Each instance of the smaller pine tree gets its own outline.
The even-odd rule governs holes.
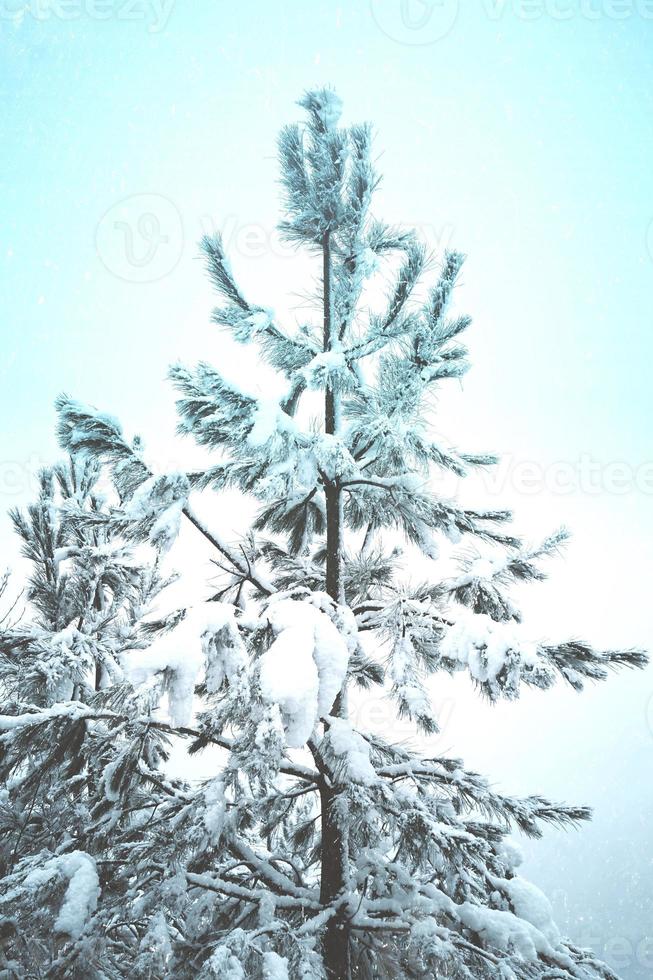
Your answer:
[[[546,824],[570,826],[589,817],[587,808],[503,795],[454,758],[429,756],[353,726],[350,700],[380,686],[398,714],[425,735],[438,731],[427,685],[434,671],[464,671],[489,700],[518,697],[522,684],[549,689],[559,677],[577,690],[621,666],[641,667],[647,660],[640,651],[597,651],[584,642],[538,643],[525,638],[511,586],[544,578],[543,562],[566,540],[562,532],[531,548],[510,532],[508,512],[466,509],[433,493],[428,478],[436,468],[463,476],[495,458],[450,450],[435,440],[428,426],[429,399],[443,381],[463,375],[469,363],[462,338],[471,320],[451,313],[451,298],[464,256],[449,251],[424,302],[417,297],[428,256],[417,238],[370,217],[375,184],[369,126],[339,127],[340,101],[324,89],[304,95],[305,123],[284,128],[279,141],[285,212],[280,228],[288,240],[319,257],[321,318],[290,332],[239,290],[219,236],[202,242],[210,277],[221,299],[213,320],[242,344],[252,344],[284,380],[281,398],[258,397],[207,364],[172,368],[182,432],[215,454],[201,472],[153,474],[139,439],[129,441],[115,419],[62,395],[57,433],[68,460],[42,474],[38,501],[12,518],[31,566],[26,618],[0,623],[0,777],[1,975],[8,978],[186,978],[335,980],[445,977],[457,980],[615,980],[607,966],[560,936],[545,896],[520,876],[512,829],[537,838]],[[217,594],[170,611],[163,557],[174,543],[182,518],[193,524],[210,545],[223,572]],[[200,520],[191,504],[193,494],[231,488],[256,497],[261,508],[244,540],[230,543]],[[173,778],[168,763],[171,747],[205,755],[211,779]],[[415,587],[401,574],[400,547],[428,571],[431,580]],[[447,576],[438,557],[441,540],[460,544],[457,573]],[[379,304],[378,276],[393,280]],[[319,420],[310,415],[316,397],[323,401]]]

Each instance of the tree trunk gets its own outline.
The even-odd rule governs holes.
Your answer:
[[[95,591],[93,604],[95,611],[103,611],[104,607],[104,601],[101,584],[99,582]],[[95,666],[95,673],[94,684],[96,692],[100,691],[102,686],[103,670],[101,662],[96,659]]]
[[[337,602],[342,602],[344,597],[341,571],[342,561],[342,493],[337,481],[327,482],[325,489],[326,505],[326,591]],[[324,328],[323,346],[326,353],[332,349],[334,340],[334,330],[332,306],[331,269],[331,250],[329,232],[323,238]],[[340,394],[328,385],[325,394],[325,433],[331,435],[338,433],[340,410]]]
[[[342,826],[338,819],[338,792],[329,787],[323,782],[320,789],[322,846],[321,851],[321,879],[320,900],[323,904],[327,904],[335,899],[343,891],[348,860],[348,844],[347,835],[342,833]],[[351,980],[351,967],[349,935],[346,923],[342,916],[334,916],[328,923],[325,931],[322,948],[327,977],[331,980]]]
[[[339,792],[323,779],[320,789],[321,815],[321,902],[325,904],[334,901],[346,886],[348,879],[348,837],[346,823],[339,819],[338,808]],[[326,513],[326,591],[338,604],[344,601],[342,573],[342,492],[337,479],[325,483]],[[327,976],[331,980],[351,980],[350,942],[346,924],[342,917],[332,917],[327,925],[323,942],[323,953]],[[334,331],[332,301],[330,233],[326,232],[323,239],[323,275],[324,351],[333,349]],[[340,394],[328,385],[325,395],[325,433],[332,435],[338,434],[340,410]],[[343,699],[339,696],[333,710],[339,714],[344,713]]]

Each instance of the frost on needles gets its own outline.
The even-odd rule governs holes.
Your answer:
[[[369,126],[340,127],[341,100],[323,89],[301,98],[305,118],[279,135],[284,236],[319,262],[319,315],[292,329],[240,290],[219,235],[201,244],[219,301],[212,320],[241,344],[252,344],[284,381],[281,398],[262,398],[205,363],[170,371],[178,396],[179,430],[208,450],[205,470],[154,474],[141,441],[127,438],[117,419],[63,395],[58,402],[58,435],[67,460],[42,473],[38,500],[12,517],[31,568],[25,616],[5,618],[0,637],[0,772],[1,976],[68,978],[350,978],[445,977],[459,980],[615,977],[607,967],[560,936],[545,896],[519,876],[513,829],[537,838],[546,824],[569,826],[590,816],[586,808],[504,796],[454,758],[433,758],[357,727],[347,706],[379,686],[396,712],[426,735],[437,731],[428,678],[437,671],[462,671],[488,699],[517,698],[523,684],[548,689],[559,679],[578,689],[618,667],[644,665],[638,651],[598,651],[578,640],[538,643],[523,627],[513,585],[543,579],[545,562],[565,540],[562,532],[531,548],[512,533],[507,511],[468,510],[435,494],[428,477],[443,468],[462,477],[494,457],[451,449],[435,439],[427,422],[432,397],[442,383],[467,371],[466,317],[451,312],[451,299],[464,256],[447,251],[434,274],[419,238],[371,217],[370,204],[378,179],[372,165]],[[222,573],[212,602],[199,594],[183,609],[166,607],[167,569],[182,520],[202,533]],[[218,502],[210,526],[196,515],[193,497],[216,499],[228,487],[258,499],[258,517],[241,542],[223,538]],[[172,750],[206,754],[209,781],[173,778],[167,761]],[[401,549],[428,571],[425,585],[410,584],[399,560]],[[459,555],[455,573],[437,557],[444,541]]]

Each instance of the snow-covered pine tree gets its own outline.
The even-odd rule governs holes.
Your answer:
[[[242,343],[258,345],[263,360],[285,378],[282,398],[260,398],[207,364],[171,370],[179,397],[180,429],[215,454],[203,472],[153,475],[138,441],[127,441],[117,420],[63,396],[58,403],[60,440],[71,461],[43,475],[39,501],[14,520],[32,568],[27,616],[2,632],[0,668],[4,713],[0,719],[2,976],[11,977],[314,978],[612,978],[610,969],[560,937],[544,895],[520,877],[511,829],[538,837],[544,824],[570,825],[589,817],[587,809],[501,795],[455,759],[429,757],[352,726],[348,703],[374,685],[424,734],[437,731],[427,680],[435,671],[466,671],[481,693],[493,700],[518,697],[522,683],[548,689],[558,677],[578,689],[615,667],[643,665],[639,651],[597,651],[579,641],[545,644],[526,640],[510,586],[543,577],[541,562],[562,544],[562,533],[531,549],[507,531],[508,513],[466,510],[435,495],[428,482],[434,467],[463,475],[494,460],[444,449],[429,433],[425,414],[431,392],[468,368],[462,337],[470,319],[447,312],[463,256],[449,251],[425,301],[417,291],[428,257],[416,237],[370,218],[375,183],[368,126],[339,127],[340,100],[328,89],[304,95],[305,123],[284,129],[279,140],[285,208],[281,229],[288,240],[320,256],[321,319],[291,332],[239,290],[219,236],[203,240],[209,274],[221,300],[213,319]],[[166,615],[160,555],[172,545],[182,517],[193,523],[209,542],[224,573],[218,595]],[[192,494],[229,487],[255,496],[262,505],[255,525],[239,544],[229,544],[195,515]],[[172,741],[204,754],[209,780],[174,778],[165,762]],[[416,588],[402,579],[396,544],[403,537],[412,556],[421,552],[433,581]],[[440,573],[436,546],[440,537],[464,544],[456,575]],[[383,308],[372,305],[374,282],[395,270]],[[317,398],[324,399],[321,419],[309,417]]]

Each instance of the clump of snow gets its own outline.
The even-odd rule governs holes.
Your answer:
[[[147,650],[127,650],[123,655],[123,665],[133,684],[138,685],[150,683],[160,674],[164,674],[168,700],[168,709],[172,725],[183,726],[189,723],[192,714],[194,690],[200,671],[208,658],[212,685],[216,684],[221,670],[227,674],[245,654],[237,645],[231,632],[229,642],[219,649],[217,638],[221,636],[228,622],[229,613],[216,603],[204,603],[187,610],[183,619],[172,629],[158,637]]]
[[[468,573],[472,579],[491,578],[494,574],[496,570],[496,563],[484,557],[478,557],[473,561]]]
[[[344,352],[341,348],[317,353],[305,367],[301,369],[301,374],[305,379],[308,387],[312,389],[319,389],[336,380],[341,379],[345,376],[347,369],[347,364]]]
[[[150,972],[154,961],[160,970],[164,970],[167,960],[172,954],[172,946],[169,928],[163,912],[158,911],[151,918],[146,931],[140,943],[140,948],[146,955],[149,960]]]
[[[118,754],[104,769],[102,777],[102,782],[104,789],[104,796],[111,802],[116,802],[120,795],[118,786],[112,784],[117,771],[129,753],[129,748]]]
[[[232,325],[232,329],[235,339],[241,343],[248,343],[259,334],[268,330],[273,323],[274,319],[273,311],[260,308],[253,311],[235,320]]]
[[[400,703],[402,712],[407,712],[411,719],[430,719],[432,726],[436,725],[429,698],[419,682],[419,675],[415,668],[417,657],[410,634],[401,632],[393,645],[389,663],[389,677],[392,683],[392,694]]]
[[[363,737],[352,730],[351,726],[343,719],[329,716],[328,741],[334,755],[340,758],[344,765],[348,778],[355,782],[370,786],[379,780],[371,763],[369,753],[369,745]]]
[[[260,680],[263,696],[270,702],[278,704],[281,710],[285,728],[287,745],[300,748],[310,737],[317,720],[319,684],[317,667],[313,657],[314,633],[310,626],[301,623],[289,626],[281,631],[261,659]]]
[[[333,434],[323,434],[315,438],[314,447],[314,452],[318,468],[325,475],[328,480],[342,479],[354,475],[357,471],[356,464],[350,452],[341,439]]]
[[[254,336],[269,329],[273,323],[274,317],[271,310],[258,309],[254,311],[246,318],[251,330],[250,336]]]
[[[328,714],[345,678],[350,652],[347,640],[328,616],[311,603],[282,597],[272,599],[266,611],[266,617],[276,636],[270,647],[261,657],[260,674],[261,689],[265,699],[280,706],[282,714],[288,746],[298,747],[304,744],[310,736],[317,720]]]
[[[80,549],[76,546],[66,546],[54,549],[52,555],[54,564],[58,567],[62,562],[73,556],[78,554]]]
[[[226,811],[226,804],[222,779],[217,778],[210,781],[204,788],[204,798],[205,806],[202,816],[204,824],[211,842],[215,847],[219,843],[223,828]]]
[[[109,414],[101,412],[93,406],[83,402],[71,399],[67,399],[64,407],[60,414],[61,423],[66,425],[69,431],[68,436],[67,448],[74,450],[84,446],[89,437],[89,430],[93,432],[93,422],[111,430],[116,438],[122,440],[122,428],[117,418]],[[76,422],[80,422],[79,426]]]
[[[509,839],[504,839],[498,850],[502,863],[506,869],[512,871],[518,867],[523,863],[523,853],[521,848],[517,842]]]
[[[461,588],[479,580],[487,580],[493,578],[501,568],[501,564],[486,557],[478,556],[471,563],[466,571],[449,580],[447,584],[452,589]]]
[[[457,622],[447,631],[440,644],[441,656],[462,666],[467,666],[472,676],[479,682],[494,681],[506,665],[509,654],[514,654],[523,664],[534,668],[538,663],[537,645],[522,638],[514,623],[496,622],[484,614],[462,614]]]
[[[417,537],[417,542],[420,549],[427,557],[433,560],[439,559],[440,555],[440,548],[432,529],[423,521],[419,520],[415,520],[414,525]]]
[[[483,907],[466,902],[456,908],[461,923],[476,933],[489,945],[501,950],[507,950],[510,946],[526,961],[536,961],[539,953],[550,955],[553,951],[548,941],[537,929],[510,912]]]
[[[209,693],[217,693],[225,680],[231,685],[235,685],[247,662],[246,649],[235,620],[235,608],[227,604],[211,603],[216,608],[209,611],[203,635],[203,645],[206,658],[206,685]]]
[[[266,892],[261,897],[258,904],[258,923],[259,927],[264,927],[269,926],[274,922],[276,911],[276,905],[275,898],[270,892]]]
[[[187,496],[189,488],[188,478],[182,473],[172,473],[163,475],[153,476],[140,485],[123,508],[124,515],[131,519],[138,520],[157,516],[178,499]]]
[[[253,414],[253,424],[247,436],[247,443],[254,448],[261,448],[274,437],[294,435],[298,429],[292,417],[282,410],[278,402],[273,399],[259,399]]]
[[[60,874],[70,880],[64,896],[64,900],[54,924],[55,931],[66,933],[76,940],[82,933],[88,920],[96,909],[100,891],[99,879],[94,859],[84,851],[73,851],[66,854],[50,858],[43,866],[32,871],[25,878],[23,884],[28,890],[35,890],[52,879],[55,875]]]
[[[379,269],[379,258],[375,251],[368,246],[366,246],[358,253],[356,258],[357,264],[357,269],[362,278],[367,278],[372,275]]]
[[[44,679],[47,687],[55,701],[66,701],[72,698],[75,682],[84,668],[90,667],[91,662],[85,637],[77,629],[74,621],[60,631],[48,635],[43,633],[43,638],[47,644],[39,661],[39,672]]]
[[[326,130],[333,130],[337,125],[342,113],[343,103],[339,96],[334,92],[324,90],[320,95],[320,106],[318,113],[323,124]]]
[[[491,879],[493,885],[506,895],[515,914],[519,917],[532,925],[543,934],[552,945],[557,945],[560,940],[560,932],[553,918],[553,910],[550,902],[543,892],[533,884],[520,877],[514,877],[510,879]]]
[[[326,715],[330,710],[341,688],[345,678],[348,664],[350,651],[347,641],[327,615],[316,610],[314,629],[315,644],[313,651],[313,657],[317,667],[319,680],[318,713],[320,717]]]
[[[167,551],[177,538],[180,529],[182,513],[186,502],[185,498],[180,498],[174,502],[161,513],[152,526],[149,534],[149,538],[152,544],[163,551]]]
[[[168,549],[178,535],[182,513],[190,491],[189,479],[181,472],[151,477],[139,486],[123,508],[123,512],[126,518],[133,521],[151,520],[152,524],[149,534],[151,543],[163,550]]]
[[[207,964],[213,976],[222,980],[245,980],[245,974],[241,964],[229,948],[224,945],[220,945],[214,950]]]
[[[288,962],[286,958],[279,955],[273,951],[266,951],[263,956],[263,961],[262,968],[264,980],[289,980],[288,966]]]
[[[288,500],[289,506],[295,505],[305,498],[306,492],[314,488],[318,481],[317,465],[314,453],[308,448],[302,448],[298,450],[295,460],[295,483],[298,491],[294,500]]]

